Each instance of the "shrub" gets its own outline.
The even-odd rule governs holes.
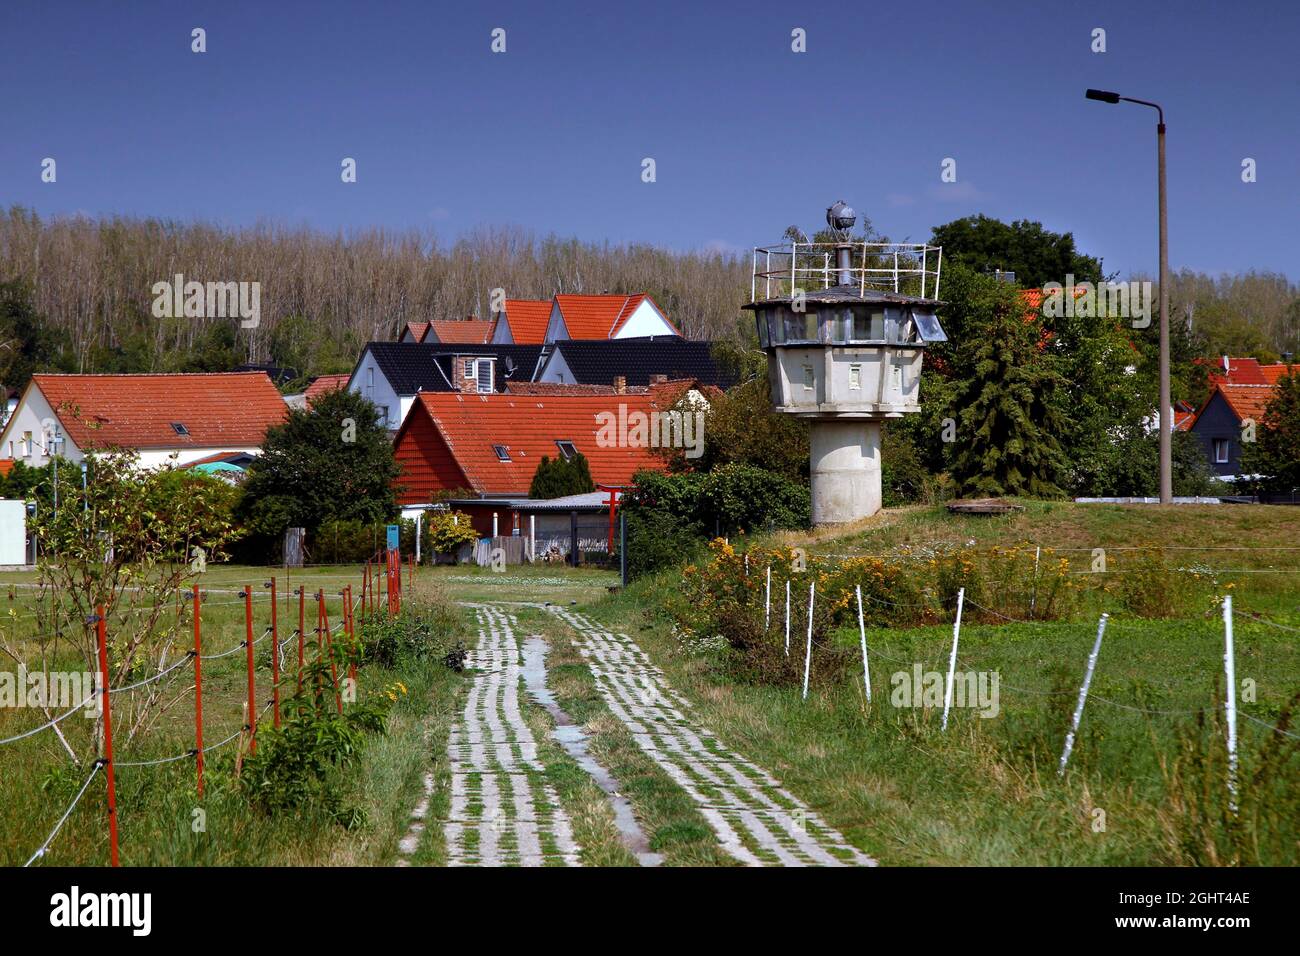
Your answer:
[[[431,554],[450,554],[454,557],[463,544],[471,544],[478,540],[478,533],[474,530],[470,517],[464,513],[445,511],[426,511],[422,522],[424,539],[423,546]]]

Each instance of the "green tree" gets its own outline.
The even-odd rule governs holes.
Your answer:
[[[1062,495],[1069,465],[1059,437],[1065,430],[1061,398],[1066,384],[1055,359],[1043,342],[1039,323],[1027,319],[1024,303],[1014,287],[985,276],[973,276],[964,321],[973,343],[965,375],[953,382],[948,405],[956,414],[955,450],[950,470],[963,495],[1024,495],[1051,497]]]
[[[20,391],[26,387],[33,373],[54,367],[59,355],[58,339],[44,318],[35,309],[30,288],[24,281],[0,282],[0,384]]]
[[[558,457],[552,460],[543,454],[530,485],[529,497],[537,499],[550,499],[586,493],[596,490],[587,459],[580,452],[570,458]]]
[[[1294,492],[1300,489],[1300,367],[1288,365],[1288,374],[1280,379],[1259,423],[1255,443],[1244,443],[1241,466],[1243,473],[1262,475],[1259,484],[1262,490],[1273,492]]]
[[[262,454],[250,465],[238,514],[258,534],[279,535],[288,527],[305,527],[312,533],[326,520],[351,520],[373,523],[392,519],[398,512],[395,481],[401,471],[393,456],[392,443],[377,407],[362,395],[343,389],[324,394],[311,409],[291,409],[286,423],[268,430]]]
[[[982,214],[959,219],[934,228],[931,243],[942,246],[946,281],[949,264],[961,263],[979,272],[987,272],[997,269],[1015,272],[1017,282],[1027,287],[1040,287],[1049,282],[1065,283],[1068,275],[1073,275],[1076,282],[1089,281],[1095,284],[1103,281],[1102,260],[1078,252],[1072,233],[1056,233],[1045,229],[1041,223],[1022,220],[1009,224]]]

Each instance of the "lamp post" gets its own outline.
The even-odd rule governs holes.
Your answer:
[[[1172,410],[1170,400],[1170,358],[1168,304],[1168,277],[1165,124],[1162,106],[1153,102],[1122,96],[1116,92],[1088,89],[1085,94],[1088,99],[1114,104],[1124,101],[1152,108],[1157,110],[1159,255],[1160,316],[1159,321],[1159,428],[1159,495],[1161,504],[1169,504],[1172,500],[1172,466],[1171,461],[1172,423]]]
[[[53,466],[53,516],[57,519],[58,495],[58,458],[63,439],[56,424],[50,437],[49,446],[52,453],[51,457]]]

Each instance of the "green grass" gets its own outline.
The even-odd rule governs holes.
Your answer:
[[[198,800],[193,758],[153,767],[126,767],[121,764],[184,753],[195,745],[192,669],[187,665],[153,687],[162,687],[160,715],[132,735],[131,728],[140,714],[139,692],[112,696],[122,863],[130,865],[296,865],[392,863],[433,755],[444,751],[446,728],[461,679],[438,661],[402,660],[392,671],[373,664],[359,670],[359,699],[401,681],[410,690],[390,711],[387,735],[370,737],[359,764],[337,774],[342,799],[365,810],[368,824],[350,833],[313,806],[271,816],[249,808],[246,798],[221,785],[221,773],[241,741],[206,754],[209,786],[203,800]],[[3,748],[4,773],[0,775],[0,865],[21,865],[40,844],[79,789],[94,758],[93,721],[76,714],[59,725],[83,766],[78,768],[50,730]],[[234,594],[218,593],[246,582],[254,586],[254,637],[269,625],[270,593],[259,585],[269,577],[266,568],[219,567],[207,571],[201,583],[209,593],[202,614],[205,655],[237,647],[244,637],[243,605]],[[108,862],[104,774],[100,773],[54,842],[45,865],[96,865]],[[245,654],[203,662],[205,745],[215,744],[240,728],[247,691]],[[288,589],[304,582],[309,590],[325,588],[332,625],[339,623],[341,584],[349,582],[359,594],[360,570],[355,568],[319,568],[292,577],[288,586],[278,573],[280,638],[287,639],[297,622],[297,601]],[[33,619],[33,592],[18,588],[3,633],[4,645],[32,662],[39,658],[40,644],[33,635],[45,626]],[[0,710],[0,738],[34,726],[47,719],[37,709]],[[47,656],[59,666],[83,669],[76,633],[45,645]],[[271,698],[270,641],[257,646],[255,675],[258,705]],[[176,660],[190,645],[192,631],[187,605],[178,611],[169,660]],[[446,600],[427,576],[406,597],[417,606],[431,606]],[[295,689],[296,640],[284,649],[288,673],[282,677],[283,700]],[[115,619],[110,640],[129,632],[129,622]],[[306,622],[309,639],[315,626],[314,610],[309,599]],[[30,575],[5,575],[0,585],[30,580]]]
[[[1142,865],[1247,862],[1293,865],[1300,861],[1300,759],[1262,756],[1270,731],[1244,718],[1239,721],[1243,788],[1242,817],[1227,823],[1215,817],[1227,804],[1217,699],[1222,683],[1223,625],[1211,601],[1229,589],[1240,607],[1259,610],[1286,627],[1298,628],[1296,574],[1189,576],[1191,593],[1180,618],[1146,619],[1122,614],[1110,622],[1067,777],[1057,778],[1057,764],[1096,627],[1096,602],[1084,602],[1071,621],[963,627],[958,669],[998,673],[1000,714],[988,719],[957,709],[946,733],[940,730],[940,708],[895,707],[890,677],[920,662],[926,671],[946,671],[952,624],[904,629],[870,628],[874,701],[864,701],[856,625],[831,635],[848,664],[842,679],[802,700],[798,686],[754,686],[729,679],[721,651],[680,644],[662,607],[673,602],[681,577],[671,571],[594,604],[586,613],[632,635],[700,709],[701,719],[730,745],[770,769],[849,839],[887,865]],[[1300,541],[1300,510],[1282,508],[1136,508],[1030,503],[1025,514],[1007,518],[957,518],[929,508],[890,512],[845,538],[782,536],[780,542],[820,553],[884,554],[904,545],[1008,546],[1035,540],[1072,547],[1200,546],[1248,541],[1284,548]],[[1300,685],[1300,633],[1258,623],[1236,617],[1237,676],[1255,681],[1256,701],[1241,701],[1241,711],[1271,724]],[[1201,552],[1197,560],[1221,568],[1300,569],[1300,552]],[[1233,827],[1245,835],[1236,845],[1224,834]],[[773,615],[773,640],[779,640],[780,612]],[[1171,715],[1136,713],[1140,711],[1201,711]]]

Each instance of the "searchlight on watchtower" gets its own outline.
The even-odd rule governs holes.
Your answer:
[[[937,316],[942,249],[924,244],[853,241],[848,237],[857,216],[843,200],[829,207],[826,216],[833,242],[790,241],[754,249],[750,309],[755,313],[760,346],[767,352],[771,397],[776,411],[805,418],[810,421],[812,515],[815,525],[849,522],[876,513],[881,508],[880,422],[919,411],[919,385],[924,350],[930,343],[947,341]]]

